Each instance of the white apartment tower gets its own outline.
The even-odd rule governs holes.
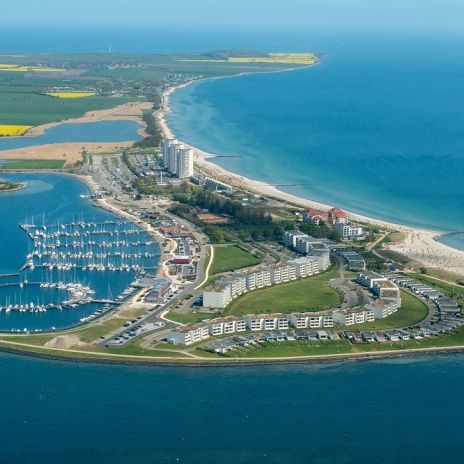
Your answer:
[[[176,173],[177,177],[182,178],[187,178],[193,176],[193,150],[183,147],[177,150],[177,160]]]

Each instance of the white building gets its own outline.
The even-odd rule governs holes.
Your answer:
[[[273,285],[272,284],[271,277],[271,273],[269,268],[247,272],[247,290],[251,291]]]
[[[330,251],[326,248],[313,248],[311,252],[311,253],[307,256],[317,260],[318,264],[318,267],[319,271],[325,270],[329,268],[330,264]]]
[[[294,266],[296,274],[296,276],[300,278],[304,278],[310,276],[319,272],[319,264],[317,259],[309,257],[301,257],[288,261],[288,264]]]
[[[233,300],[232,294],[231,283],[227,284],[221,284],[212,286],[211,288],[203,292],[203,307],[224,309]]]
[[[363,228],[359,226],[355,226],[341,222],[336,222],[335,227],[342,237],[342,238],[349,239],[358,239],[362,237],[364,237],[365,233]]]
[[[348,326],[355,324],[360,324],[374,321],[374,314],[373,310],[359,307],[354,307],[356,308],[341,309],[333,312],[333,319],[335,323]]]
[[[387,317],[398,311],[400,307],[400,302],[380,299],[374,301],[371,303],[364,306],[367,309],[373,311],[375,319],[382,319]]]
[[[194,154],[193,150],[188,148],[182,147],[177,150],[176,173],[177,177],[182,178],[188,178],[193,176],[194,168]]]
[[[203,321],[203,324],[207,326],[209,334],[213,336],[219,336],[229,334],[237,333],[246,331],[247,328],[245,319],[238,319],[232,316],[227,316],[229,317],[210,319],[212,320]]]
[[[309,328],[313,329],[322,328],[328,328],[333,327],[333,317],[331,312],[315,312],[311,313],[292,313],[290,316],[291,323],[295,328],[300,329],[305,329]]]
[[[247,327],[252,331],[256,331],[281,330],[287,330],[289,327],[289,320],[287,315],[281,314],[262,314],[258,315],[247,315],[246,318]]]
[[[288,247],[295,248],[296,246],[296,239],[304,237],[308,237],[308,235],[301,232],[297,230],[293,230],[289,231],[285,231],[283,235],[283,241],[284,245]]]
[[[270,268],[271,276],[271,280],[274,285],[291,281],[297,279],[296,270],[295,266],[293,266],[288,263],[282,263],[274,265]]]
[[[169,343],[181,345],[189,345],[203,340],[209,338],[208,327],[203,325],[197,324],[188,324],[190,325],[181,326],[169,331],[166,338]]]

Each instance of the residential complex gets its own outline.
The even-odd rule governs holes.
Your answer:
[[[216,281],[215,284],[203,292],[203,306],[211,308],[223,309],[227,307],[233,299],[247,292],[266,287],[292,281],[319,273],[324,267],[320,266],[318,257],[303,257],[287,261],[284,263],[279,263],[272,266],[258,268],[245,272],[239,272],[223,278]]]
[[[318,261],[321,270],[326,270],[330,265],[330,250],[327,244],[327,240],[315,238],[296,230],[289,231],[285,231],[282,240],[285,245],[294,249],[300,253],[312,258]]]

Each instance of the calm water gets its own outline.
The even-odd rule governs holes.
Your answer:
[[[143,138],[136,132],[140,129],[140,125],[136,121],[124,120],[122,121],[102,121],[90,123],[76,123],[62,124],[48,129],[43,134],[36,137],[30,137],[14,138],[4,137],[0,138],[0,151],[2,151],[39,145],[79,142],[93,142],[95,143],[133,141]]]
[[[118,217],[92,205],[89,199],[80,197],[90,194],[87,186],[75,178],[51,174],[1,174],[3,179],[26,182],[27,188],[14,192],[0,194],[0,210],[1,214],[0,229],[0,274],[17,273],[26,262],[27,254],[33,251],[33,242],[18,225],[23,224],[49,225],[48,232],[54,231],[50,226],[80,221],[100,223],[101,230],[111,227],[104,225],[105,221],[119,221]],[[69,299],[67,295],[63,298],[64,291],[40,288],[31,283],[48,281],[70,283],[78,282],[90,286],[96,293],[90,296],[95,299],[114,298],[132,282],[136,276],[136,271],[112,272],[83,269],[59,270],[55,267],[53,271],[38,267],[39,261],[34,257],[35,270],[28,270],[19,277],[15,276],[0,276],[0,284],[16,284],[27,279],[29,284],[22,288],[18,285],[0,286],[0,305],[34,303],[34,304],[55,303]],[[44,313],[25,313],[17,311],[0,312],[0,330],[10,330],[63,328],[78,323],[79,319],[90,314],[98,307],[94,304],[85,304],[72,309],[57,310],[51,309]],[[144,254],[149,248],[156,257],[140,259],[144,266],[155,268],[158,263],[159,248],[155,243],[149,247],[131,247]],[[146,233],[141,232],[136,240],[134,235],[127,237],[121,232],[119,239],[114,234],[110,241],[125,240],[133,242],[137,240],[150,240]],[[71,245],[73,241],[88,240],[88,238],[61,238],[62,244],[58,252],[79,252],[80,248],[64,248],[65,241]],[[91,239],[99,243],[110,238],[102,234]],[[134,254],[135,250],[127,247],[123,251]],[[106,265],[109,258],[96,260]],[[111,258],[112,261],[120,265],[120,258]],[[135,226],[120,226],[121,229]],[[89,247],[82,251],[91,251]]]
[[[218,158],[215,162],[235,172],[270,183],[286,183],[299,184],[285,189],[297,195],[336,205],[377,218],[444,231],[462,231],[464,227],[464,198],[462,184],[464,173],[464,61],[459,59],[464,41],[460,39],[386,41],[379,39],[361,42],[354,40],[330,46],[320,66],[286,73],[253,75],[197,83],[174,94],[169,122],[178,137],[211,152],[240,155],[233,158]]]
[[[70,464],[93,463],[107,464],[196,463],[202,464],[333,463],[414,463],[459,462],[462,454],[462,435],[461,418],[464,413],[464,406],[457,389],[464,381],[464,357],[456,356],[407,361],[352,363],[342,365],[201,369],[110,366],[64,363],[0,355],[0,369],[6,377],[2,385],[0,427],[2,434],[2,463],[43,464]]]

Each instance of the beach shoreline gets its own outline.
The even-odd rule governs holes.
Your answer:
[[[155,113],[159,126],[164,137],[177,140],[185,146],[193,149],[195,153],[194,162],[197,168],[217,179],[236,187],[256,194],[278,199],[303,208],[314,208],[320,210],[327,210],[335,206],[308,199],[287,193],[261,181],[249,178],[227,170],[214,162],[214,158],[221,155],[220,153],[210,153],[203,150],[178,138],[167,122],[167,116],[172,110],[170,103],[170,97],[178,90],[197,82],[204,82],[208,80],[240,77],[248,73],[244,73],[234,76],[217,77],[200,80],[195,80],[182,84],[169,87],[163,93],[161,97],[161,108]],[[458,274],[464,275],[464,251],[446,245],[437,240],[446,233],[386,221],[370,217],[347,210],[347,216],[354,221],[380,227],[388,230],[401,232],[406,236],[403,243],[389,245],[387,249],[401,254],[428,267],[436,268]],[[291,71],[295,69],[288,69],[284,71]]]

